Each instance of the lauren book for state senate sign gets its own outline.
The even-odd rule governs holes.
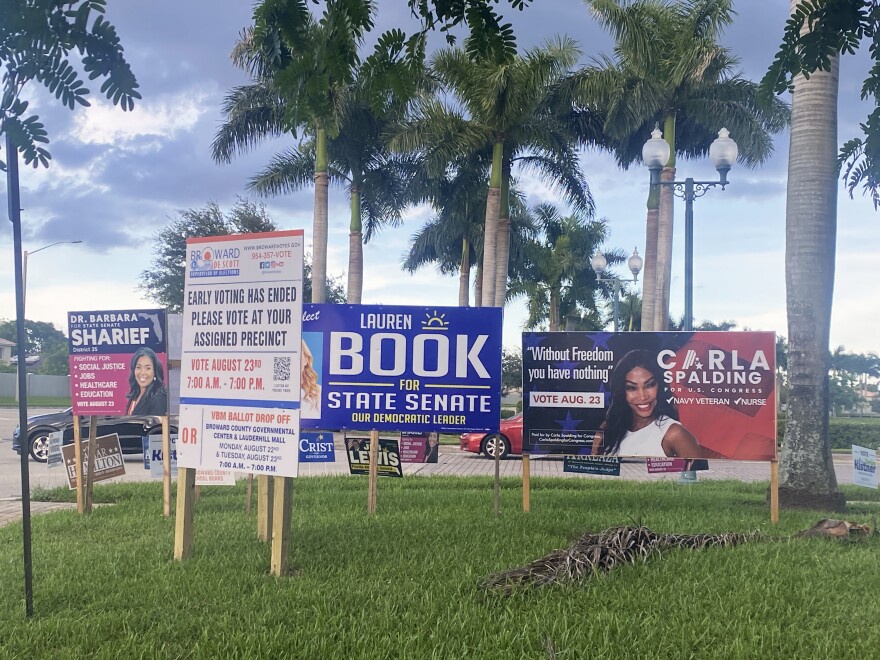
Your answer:
[[[297,438],[299,430],[303,249],[303,230],[258,234],[197,238],[187,240],[181,377],[178,463],[180,467],[219,469],[292,477],[297,475]]]
[[[525,452],[664,457],[672,434],[686,435],[695,440],[690,458],[725,458],[747,460],[773,460],[776,452],[775,334],[771,332],[635,332],[613,333],[557,332],[523,334],[524,425],[523,443]]]

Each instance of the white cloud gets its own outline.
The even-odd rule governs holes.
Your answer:
[[[139,145],[141,150],[157,148],[157,142],[173,139],[180,132],[189,132],[195,128],[203,114],[214,109],[212,95],[206,90],[190,90],[184,93],[157,99],[148,99],[138,103],[132,112],[122,112],[116,107],[106,102],[95,102],[88,112],[77,113],[72,133],[73,137],[86,144],[105,144],[127,148],[132,141],[145,138],[158,138]]]

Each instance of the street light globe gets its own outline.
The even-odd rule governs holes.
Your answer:
[[[666,166],[670,157],[670,146],[663,137],[661,132],[657,126],[652,133],[652,137],[643,145],[642,154],[643,161],[650,170],[659,170]]]
[[[634,282],[638,280],[638,276],[642,269],[644,264],[643,260],[638,253],[637,248],[635,248],[633,253],[628,260],[628,266],[633,275]]]
[[[606,270],[607,266],[607,260],[602,252],[598,252],[594,255],[591,260],[591,265],[595,273],[600,274]]]
[[[709,151],[709,157],[711,162],[720,175],[722,182],[726,182],[727,173],[735,162],[738,156],[738,148],[734,140],[729,137],[729,131],[725,128],[721,128],[718,133],[718,137],[711,143]]]

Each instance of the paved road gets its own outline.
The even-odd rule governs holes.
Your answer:
[[[0,525],[20,517],[20,502],[15,501],[21,494],[19,455],[11,450],[11,435],[17,423],[17,409],[0,408]],[[494,461],[481,456],[460,451],[454,446],[442,446],[438,464],[404,464],[404,473],[410,475],[429,476],[433,475],[494,476]],[[747,482],[769,481],[769,463],[713,460],[710,464],[710,470],[700,473],[700,479],[733,479]],[[615,479],[615,477],[593,476],[564,473],[562,457],[532,458],[530,472],[532,479],[547,476],[573,478]],[[336,435],[336,462],[307,464],[300,465],[300,477],[348,473],[341,435]],[[47,488],[67,485],[62,467],[48,468],[43,464],[29,461],[29,479],[32,489],[37,486]],[[621,478],[644,481],[675,480],[678,474],[648,474],[642,461],[624,462],[621,469]],[[144,469],[141,456],[126,456],[126,476],[118,477],[115,481],[150,481],[150,473]],[[852,484],[852,469],[850,455],[835,455],[835,469],[839,483]],[[507,477],[522,477],[522,462],[517,456],[500,463],[501,475]],[[53,411],[46,409],[32,409],[31,414]],[[40,510],[41,503],[35,503],[35,512]]]

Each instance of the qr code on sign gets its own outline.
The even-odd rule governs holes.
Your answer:
[[[275,357],[273,367],[273,377],[274,381],[290,381],[291,357]]]

